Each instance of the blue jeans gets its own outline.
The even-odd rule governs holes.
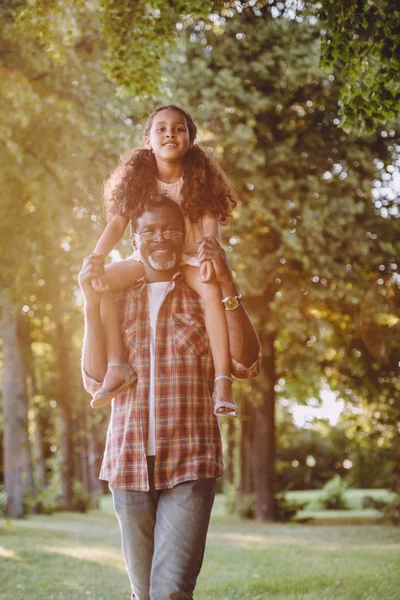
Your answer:
[[[207,533],[212,506],[214,501],[216,481],[214,478],[185,482],[171,489],[155,490],[153,481],[154,465],[154,457],[148,460],[150,491],[144,492],[112,489],[115,510],[120,526],[123,551],[132,589],[132,600],[191,600],[203,559]]]

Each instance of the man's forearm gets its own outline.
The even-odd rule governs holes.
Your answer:
[[[105,341],[103,328],[101,322],[99,305],[85,305],[85,327],[82,357],[82,365],[87,374],[98,381],[103,381],[107,368],[107,362]]]
[[[260,345],[259,339],[257,334],[246,310],[242,303],[235,310],[225,311],[228,326],[230,351],[233,358],[239,362],[249,367],[255,362],[258,356]],[[238,295],[239,291],[236,285],[232,280],[221,285],[223,298]]]

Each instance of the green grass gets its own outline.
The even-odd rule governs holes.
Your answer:
[[[196,589],[195,600],[400,600],[400,528],[378,524],[340,525],[330,524],[318,525],[318,521],[307,524],[268,524],[243,521],[225,514],[223,497],[218,497],[212,519],[204,565]],[[63,513],[50,516],[33,516],[26,520],[9,523],[0,520],[0,600],[129,600],[129,588],[120,546],[118,527],[109,497],[104,497],[101,510],[85,514]]]

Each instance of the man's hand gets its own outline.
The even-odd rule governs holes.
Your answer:
[[[215,279],[222,289],[224,294],[224,289],[235,285],[231,269],[227,260],[225,252],[215,237],[205,237],[201,239],[198,249],[198,258],[201,266],[206,261],[210,261],[214,269],[215,275]],[[229,291],[226,295],[232,295],[236,293],[232,288],[232,292]]]
[[[104,275],[104,258],[103,256],[92,253],[84,259],[82,268],[78,276],[78,281],[87,304],[99,304],[101,296],[99,292],[95,291],[92,285],[92,280],[100,278]]]

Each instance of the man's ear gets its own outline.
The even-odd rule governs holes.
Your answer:
[[[136,239],[133,233],[130,236],[130,240],[133,248],[136,250],[138,249],[138,245],[137,244]]]

